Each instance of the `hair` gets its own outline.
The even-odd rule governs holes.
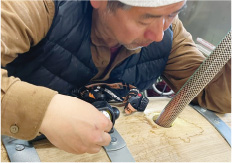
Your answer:
[[[131,8],[133,6],[127,5],[117,0],[108,0],[107,7],[109,11],[114,12],[118,9],[120,9],[127,10]]]

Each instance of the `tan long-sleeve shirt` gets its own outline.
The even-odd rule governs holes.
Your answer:
[[[46,35],[51,25],[55,10],[54,3],[50,0],[45,0],[43,1],[1,1],[1,65],[4,66],[13,61],[19,55],[28,51],[32,45],[33,47],[41,41]],[[9,78],[6,70],[2,68],[1,89],[1,104],[2,108],[1,112],[2,134],[11,136],[22,139],[32,139],[38,134],[40,126],[47,108],[51,100],[57,92],[48,88],[36,86],[22,81],[18,78],[11,76]],[[173,43],[171,53],[163,75],[166,81],[174,91],[178,91],[203,61],[205,58],[197,49],[190,34],[185,30],[180,20],[176,18],[173,23]],[[219,112],[230,112],[231,104],[231,65],[229,61],[227,64],[214,79],[194,100],[195,103],[199,103],[203,107]],[[110,59],[110,50],[105,46],[100,46],[102,38],[98,38],[94,33],[91,33],[91,38],[92,42],[91,49],[95,66],[98,68],[99,72],[97,75],[101,75],[109,63]],[[126,58],[135,52],[122,48],[108,72],[103,79],[107,79],[112,69]]]

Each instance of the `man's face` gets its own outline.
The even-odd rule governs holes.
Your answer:
[[[181,1],[181,2],[165,6],[153,8],[151,7],[133,7],[127,10],[118,9],[114,12],[109,11],[107,8],[103,9],[99,14],[100,20],[104,26],[108,30],[111,35],[112,39],[114,39],[118,42],[123,45],[130,50],[136,49],[140,47],[145,47],[154,42],[158,42],[162,40],[164,32],[169,27],[176,16],[179,12],[185,5],[185,1]]]

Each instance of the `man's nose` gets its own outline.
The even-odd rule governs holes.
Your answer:
[[[149,40],[153,41],[158,42],[162,41],[164,34],[165,26],[164,28],[165,24],[165,18],[161,17],[162,18],[158,18],[157,21],[153,22],[153,24],[147,28],[147,29],[144,34],[144,37]]]

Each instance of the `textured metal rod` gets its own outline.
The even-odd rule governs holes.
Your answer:
[[[216,75],[223,67],[229,60],[231,57],[231,33],[230,31],[227,35],[221,42],[213,52],[207,58],[200,66],[184,85],[177,93],[173,98],[166,106],[163,110],[160,115],[156,120],[155,122],[159,125],[163,127],[171,127],[172,124],[178,116],[184,109],[204,88]]]

